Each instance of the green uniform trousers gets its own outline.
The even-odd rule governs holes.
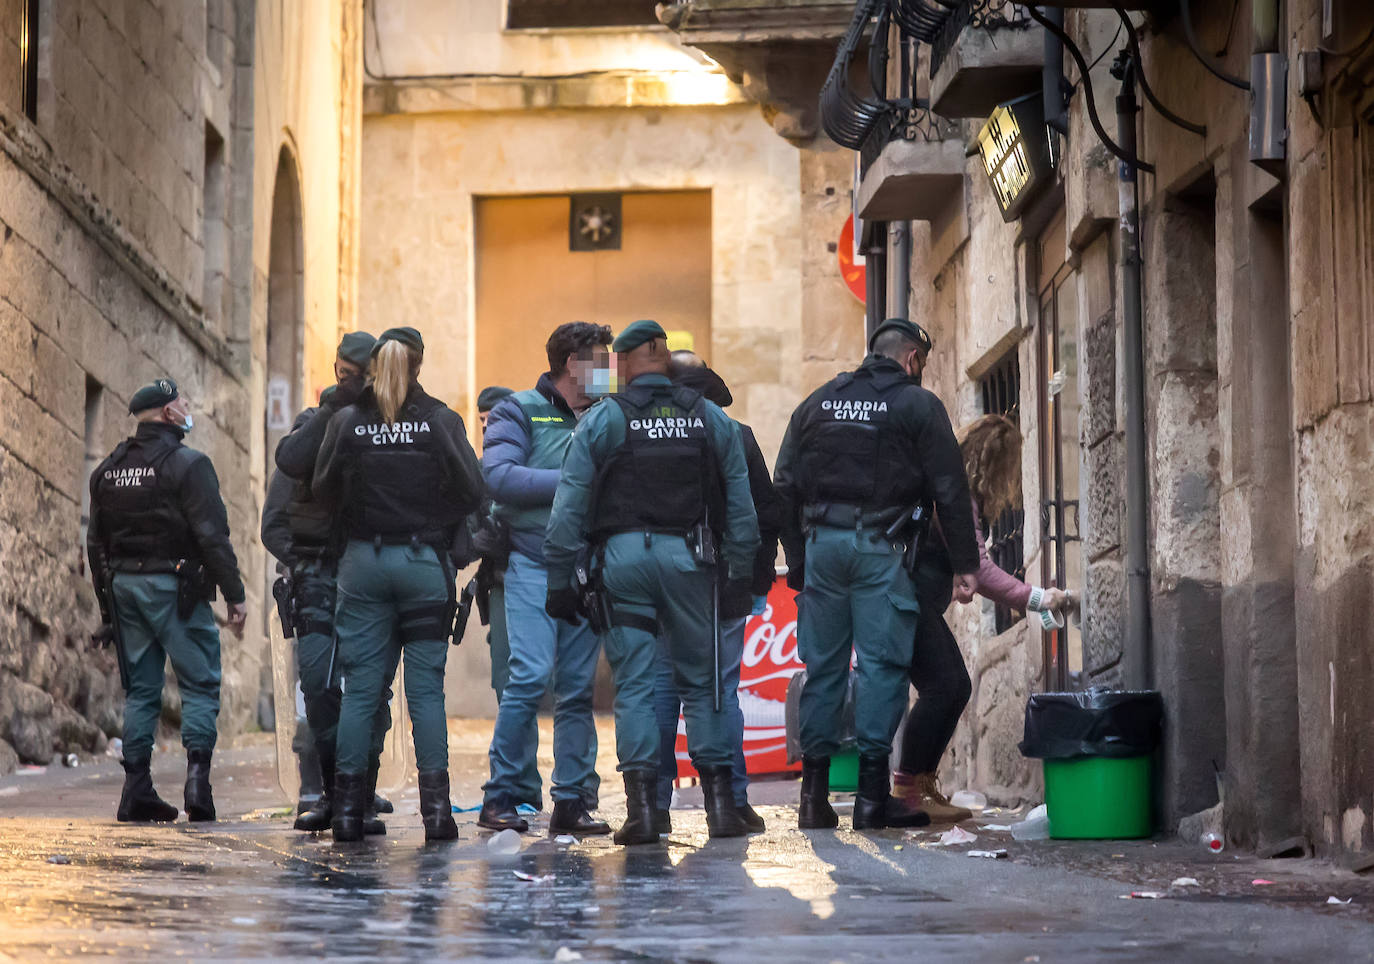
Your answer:
[[[818,526],[806,543],[805,588],[798,596],[798,652],[808,672],[800,703],[800,737],[804,755],[823,758],[837,751],[852,651],[856,653],[855,730],[860,755],[887,756],[907,702],[908,676],[918,612],[914,583],[902,565],[902,553],[890,546],[878,528],[846,529]]]
[[[405,689],[419,771],[448,770],[448,756],[444,686],[448,627],[444,614],[452,599],[454,574],[429,546],[387,545],[376,547],[371,542],[350,541],[340,562],[335,629],[338,641],[338,657],[345,679],[336,747],[336,770],[353,774],[366,772],[370,754],[381,744],[374,722],[384,695],[393,680],[403,653],[405,661]]]
[[[123,733],[123,750],[126,760],[141,761],[151,757],[157,723],[161,714],[165,663],[171,661],[181,697],[181,738],[185,749],[213,750],[216,744],[221,680],[219,634],[209,602],[199,601],[188,620],[177,615],[178,578],[172,574],[115,573],[113,581],[113,603],[123,643],[129,686],[126,694]]]
[[[694,767],[731,766],[735,744],[729,730],[728,714],[713,712],[714,671],[712,649],[712,571],[698,567],[682,536],[631,532],[612,535],[606,543],[603,580],[613,611],[657,622],[666,640],[686,724],[688,747]],[[657,652],[656,633],[649,627],[615,625],[605,638],[605,650],[614,674],[616,743],[620,771],[658,768],[660,749],[654,702]]]
[[[308,559],[297,563],[293,570],[299,601],[299,621],[296,640],[297,669],[305,705],[310,738],[318,745],[332,748],[336,745],[341,703],[342,668],[335,652],[334,623],[337,601],[337,572],[334,562],[317,559]],[[391,690],[389,685],[384,691],[376,709],[373,722],[372,759],[374,763],[379,759],[386,734],[390,727],[390,706]]]

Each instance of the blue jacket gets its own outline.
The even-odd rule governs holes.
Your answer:
[[[549,373],[544,373],[532,392],[519,392],[500,401],[488,415],[482,456],[483,472],[492,499],[498,504],[500,516],[510,524],[512,549],[542,564],[545,532],[561,473],[562,460],[577,423],[577,416],[557,390]]]

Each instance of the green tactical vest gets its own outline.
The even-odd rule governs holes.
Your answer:
[[[576,418],[553,404],[539,390],[531,389],[515,393],[512,397],[524,413],[532,445],[527,467],[537,469],[561,469],[565,454],[571,442],[577,422]],[[501,515],[513,529],[544,531],[547,527],[552,505],[528,507],[501,506]]]

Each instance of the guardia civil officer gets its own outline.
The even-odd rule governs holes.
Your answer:
[[[735,806],[751,833],[761,833],[766,829],[764,820],[748,802],[749,779],[743,744],[744,720],[739,698],[740,672],[746,626],[751,613],[761,606],[774,581],[781,508],[768,465],[750,426],[737,421],[747,466],[750,489],[759,524],[761,543],[755,555],[751,582],[722,587],[720,625],[722,652],[722,706],[730,721],[730,732],[734,744],[731,782]],[[681,703],[673,677],[672,662],[660,640],[656,682],[655,705],[660,735],[660,760],[655,807],[656,824],[661,834],[671,832],[670,806],[673,780],[677,777],[676,741]],[[692,351],[680,350],[672,352],[669,373],[674,384],[692,388],[725,410],[733,404],[733,396],[723,379]]]
[[[491,685],[499,703],[509,678],[509,638],[506,625],[504,595],[504,580],[510,552],[508,525],[495,516],[495,506],[488,501],[481,510],[480,519],[476,520],[474,540],[481,555],[481,561],[477,574],[477,603],[482,622],[488,626],[487,640],[491,659]],[[478,393],[477,410],[482,429],[483,448],[485,453],[487,427],[492,409],[503,399],[513,394],[513,390],[502,386],[487,386]],[[532,794],[539,795],[538,774],[535,770]]]
[[[577,623],[582,602],[574,583],[579,558],[599,568],[613,623],[603,642],[614,673],[617,750],[627,796],[627,819],[614,838],[625,845],[658,841],[653,809],[660,746],[654,712],[655,636],[660,624],[666,637],[684,707],[689,753],[703,781],[710,835],[739,836],[748,832],[731,796],[732,739],[727,714],[713,712],[712,591],[717,566],[724,566],[730,583],[748,581],[760,538],[738,429],[720,409],[692,389],[673,386],[667,376],[669,356],[665,331],[654,321],[638,321],[627,327],[613,343],[626,390],[594,405],[580,423],[568,451],[552,509],[544,551],[548,575],[547,611],[551,616]]]
[[[891,741],[907,703],[907,681],[918,611],[915,582],[903,563],[904,544],[884,538],[893,522],[919,504],[937,509],[945,537],[957,592],[964,598],[974,590],[979,561],[969,490],[958,446],[942,403],[918,382],[931,342],[923,328],[909,321],[890,318],[873,333],[867,358],[856,371],[841,374],[810,395],[793,413],[778,458],[774,477],[785,507],[782,539],[798,601],[798,648],[808,672],[800,709],[803,774],[798,825],[804,828],[833,828],[839,821],[828,801],[829,761],[837,746],[852,649],[857,651],[855,727],[860,755],[859,790],[852,813],[855,830],[886,826]]]
[[[380,336],[372,352],[372,381],[356,402],[331,418],[319,453],[313,481],[313,495],[339,511],[347,540],[339,566],[335,633],[346,681],[337,736],[333,835],[337,841],[360,840],[368,787],[368,769],[376,708],[404,653],[406,690],[418,764],[421,813],[427,840],[455,839],[458,832],[451,815],[443,677],[456,598],[453,567],[447,554],[458,528],[480,504],[484,493],[480,465],[467,439],[462,419],[417,383],[425,347],[419,332],[409,327],[389,329]]]
[[[544,538],[564,459],[580,417],[592,403],[592,395],[608,394],[610,327],[575,321],[557,327],[545,344],[550,368],[532,389],[516,393],[496,404],[489,417],[484,436],[483,469],[488,488],[510,533],[511,550],[503,587],[510,649],[509,679],[501,698],[489,753],[490,771],[478,824],[486,829],[528,831],[529,825],[515,808],[528,793],[528,774],[532,769],[538,790],[538,707],[552,685],[554,694],[551,834],[597,835],[611,832],[608,824],[589,815],[597,806],[600,781],[595,768],[598,743],[593,714],[594,683],[600,643],[589,625],[555,619],[544,610],[548,574],[544,562]]]
[[[160,715],[165,663],[170,660],[177,679],[182,703],[181,736],[188,760],[184,804],[190,821],[213,821],[216,817],[209,775],[217,734],[221,673],[220,637],[210,605],[218,586],[228,604],[228,628],[240,639],[248,610],[215,471],[208,456],[181,444],[193,425],[190,403],[171,378],[163,378],[134,392],[128,410],[138,419],[138,430],[97,467],[90,479],[91,509],[87,550],[107,635],[115,642],[126,693],[123,733],[125,781],[117,813],[119,821],[173,821],[178,810],[158,797],[151,780],[150,763],[156,725]]]
[[[296,612],[295,653],[308,726],[319,761],[323,790],[315,805],[297,816],[294,829],[311,832],[329,830],[332,817],[332,790],[341,689],[334,653],[334,617],[339,541],[332,510],[314,498],[311,487],[314,466],[328,423],[335,414],[358,399],[365,385],[365,376],[375,338],[367,332],[346,333],[338,347],[334,367],[336,384],[322,392],[319,406],[306,409],[296,417],[291,432],[280,440],[275,455],[277,465],[263,510],[263,543],[289,571]],[[373,796],[384,736],[390,725],[388,699],[383,698],[376,709],[369,767],[369,796]],[[372,833],[385,833],[385,828],[375,816],[376,800],[371,800],[365,827]]]

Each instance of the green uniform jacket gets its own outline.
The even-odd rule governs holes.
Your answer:
[[[547,530],[544,551],[550,589],[562,589],[572,586],[577,557],[587,548],[587,524],[597,471],[625,441],[627,425],[621,406],[604,399],[593,406],[578,425],[565,458]],[[722,538],[722,554],[730,580],[750,578],[754,556],[760,542],[758,523],[749,484],[748,471],[738,427],[715,403],[704,401],[707,427],[722,478],[726,504],[726,518]],[[646,374],[635,379],[634,384],[673,387],[666,375]]]

